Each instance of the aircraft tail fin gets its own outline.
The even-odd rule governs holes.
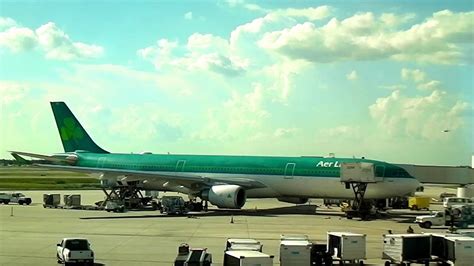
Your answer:
[[[96,144],[91,138],[76,118],[68,107],[64,102],[51,102],[52,109],[64,149],[65,152],[73,152],[78,150],[82,150],[91,152],[96,153],[108,153]]]

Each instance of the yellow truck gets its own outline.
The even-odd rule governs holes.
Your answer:
[[[429,210],[430,204],[430,198],[428,197],[409,197],[408,204],[409,209],[414,210],[419,210],[424,209]]]

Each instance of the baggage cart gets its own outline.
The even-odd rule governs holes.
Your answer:
[[[282,240],[280,243],[280,266],[307,266],[311,264],[311,255],[312,243],[307,240]]]
[[[262,266],[273,266],[273,260],[274,256],[265,254],[261,252],[255,251],[226,251],[224,255],[224,261],[223,266],[253,266],[257,265]]]
[[[431,258],[431,236],[426,234],[388,234],[383,236],[383,250],[382,259],[388,259],[384,265],[388,266],[394,263],[403,266],[410,263],[419,263],[428,265]]]
[[[361,234],[346,232],[328,232],[327,237],[327,252],[332,256],[334,260],[338,260],[342,263],[347,262],[354,264],[358,264],[362,265],[364,264],[363,260],[366,259],[366,234]]]

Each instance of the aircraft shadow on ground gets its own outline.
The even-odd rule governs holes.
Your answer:
[[[191,212],[185,215],[172,215],[158,214],[154,215],[146,214],[139,214],[135,215],[127,214],[119,214],[111,216],[80,217],[80,219],[88,220],[111,219],[126,219],[159,218],[174,218],[178,217],[197,218],[205,217],[246,216],[256,216],[273,217],[281,215],[312,215],[329,216],[344,217],[343,213],[332,210],[325,210],[317,209],[317,205],[297,205],[293,206],[281,207],[265,209],[245,209],[241,210],[219,209],[213,209],[208,212]]]

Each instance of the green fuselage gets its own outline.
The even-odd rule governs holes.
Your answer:
[[[349,158],[300,157],[244,156],[191,155],[172,155],[150,154],[100,154],[83,152],[78,152],[79,158],[77,166],[117,169],[121,169],[145,171],[153,171],[197,173],[252,175],[298,176],[329,177],[340,178],[340,163],[347,162],[351,163],[358,162],[374,163],[375,168],[376,177],[406,178],[413,178],[403,169],[397,166],[384,162],[365,159]]]

